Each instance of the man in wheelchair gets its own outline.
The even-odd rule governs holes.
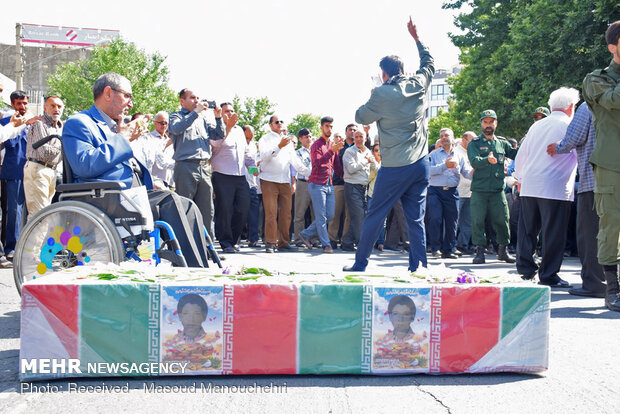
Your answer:
[[[124,117],[133,106],[132,99],[132,86],[128,79],[116,73],[106,73],[98,78],[93,86],[94,104],[87,110],[72,116],[66,121],[62,136],[64,154],[74,183],[111,181],[123,183],[125,189],[139,189],[144,185],[148,191],[148,199],[154,220],[161,220],[170,224],[176,236],[183,255],[189,267],[208,267],[207,261],[208,255],[202,216],[194,202],[167,190],[153,190],[152,180],[148,170],[135,159],[129,143],[130,136],[145,132],[139,122],[124,123]],[[114,210],[115,206],[105,206],[104,211]],[[131,234],[131,229],[126,226],[127,232]]]

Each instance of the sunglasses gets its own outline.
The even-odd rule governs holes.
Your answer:
[[[275,123],[273,124],[280,124],[284,125],[284,121],[278,120],[273,122]]]

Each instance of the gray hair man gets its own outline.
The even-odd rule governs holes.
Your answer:
[[[575,89],[562,87],[552,92],[548,102],[552,112],[549,116],[533,124],[526,135],[515,159],[515,176],[520,184],[520,199],[521,211],[518,226],[517,256],[516,261],[517,270],[526,279],[533,279],[537,271],[539,276],[539,284],[567,289],[571,285],[558,276],[563,258],[571,207],[574,197],[574,188],[577,164],[577,159],[574,152],[550,157],[545,150],[549,144],[556,142],[557,137],[563,137],[574,113],[574,107],[579,99],[579,92]],[[542,235],[542,249],[544,253],[540,266],[535,262],[533,255],[535,251],[539,233]]]

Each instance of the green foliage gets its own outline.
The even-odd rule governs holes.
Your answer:
[[[318,137],[321,135],[320,128],[320,122],[321,116],[317,116],[309,113],[303,113],[295,116],[292,121],[288,123],[287,128],[288,133],[297,136],[299,130],[305,128],[309,129],[314,137]]]
[[[439,138],[439,133],[442,128],[450,128],[454,133],[454,137],[457,138],[461,137],[463,133],[470,129],[466,128],[463,122],[454,117],[454,111],[451,110],[447,111],[440,109],[437,116],[429,120],[429,133],[428,137],[429,145],[434,145]],[[474,129],[474,132],[478,133],[478,129]]]
[[[247,97],[241,103],[241,98],[236,95],[233,99],[232,103],[235,111],[239,117],[238,126],[251,125],[255,131],[255,135],[254,139],[257,140],[266,132],[262,128],[269,123],[269,117],[274,114],[275,103],[270,102],[267,97],[261,97],[257,98]]]
[[[465,32],[459,35],[450,35],[453,42],[461,50],[460,59],[466,68],[452,80],[452,92],[456,97],[450,111],[452,117],[477,132],[479,128],[479,114],[486,109],[494,109],[498,115],[498,134],[518,138],[524,135],[532,122],[530,116],[536,106],[546,106],[550,92],[562,86],[573,87],[580,89],[584,76],[595,69],[607,66],[611,58],[604,43],[604,34],[608,23],[620,19],[620,5],[617,1],[603,0],[444,0],[443,7],[447,9],[464,10],[455,20],[456,26]]]
[[[166,58],[158,53],[148,54],[131,43],[119,38],[106,46],[98,46],[93,49],[89,59],[70,62],[60,65],[54,73],[48,76],[47,82],[51,92],[58,94],[62,97],[65,104],[65,114],[70,115],[88,108],[93,104],[92,86],[97,78],[101,75],[108,72],[116,72],[128,78],[132,84],[133,100],[133,108],[130,112],[155,113],[161,110],[172,111],[178,109],[178,97],[167,85],[170,70],[164,64]]]

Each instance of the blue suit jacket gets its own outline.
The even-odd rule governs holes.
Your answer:
[[[64,151],[73,173],[75,182],[110,181],[121,181],[125,183],[127,189],[132,186],[133,172],[129,159],[134,156],[128,141],[120,134],[112,132],[101,116],[94,104],[87,110],[69,117],[64,126],[62,137]],[[143,174],[142,180],[148,189],[152,189],[152,180],[150,174],[146,168],[140,164]]]
[[[0,170],[0,179],[23,180],[23,169],[26,162],[26,152],[27,140],[26,135],[29,127],[28,126],[16,137],[6,141],[3,144],[5,151],[4,161]],[[7,117],[0,120],[0,125],[7,125],[11,117]]]

